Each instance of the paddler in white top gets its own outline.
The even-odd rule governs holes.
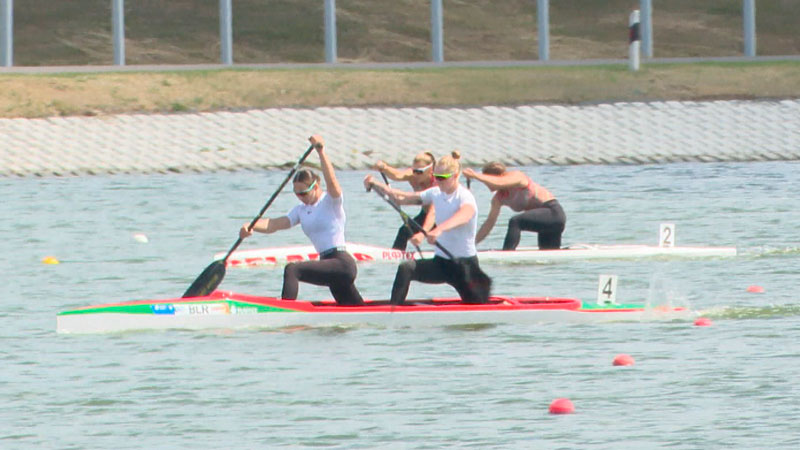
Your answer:
[[[412,189],[416,192],[423,191],[435,186],[435,182],[433,176],[433,169],[436,161],[432,153],[428,151],[424,151],[417,154],[412,162],[412,166],[407,169],[396,169],[380,159],[373,167],[392,180],[408,182]],[[391,248],[405,251],[407,247],[407,242],[415,233],[403,224],[399,229],[394,242]],[[430,213],[431,206],[423,206],[420,211],[413,219],[427,231],[433,228],[434,224],[434,215]]]
[[[300,223],[304,232],[309,238],[319,254],[319,260],[291,263],[285,267],[281,298],[293,300],[297,298],[300,281],[322,286],[328,286],[338,305],[363,305],[363,299],[353,283],[357,274],[356,261],[345,249],[344,229],[346,220],[343,204],[343,194],[332,165],[324,149],[324,141],[320,135],[313,135],[309,140],[318,153],[327,191],[323,190],[319,175],[308,169],[300,169],[293,178],[293,190],[301,203],[291,209],[285,216],[269,219],[259,219],[252,231],[269,233],[290,228]],[[240,230],[240,237],[245,238],[253,234],[248,229],[249,223],[245,223]]]
[[[477,207],[475,199],[471,192],[459,183],[460,167],[460,153],[455,151],[437,161],[433,175],[437,186],[421,192],[404,192],[376,182],[370,174],[364,180],[365,187],[377,189],[391,197],[398,204],[434,205],[436,227],[428,232],[427,240],[431,244],[438,243],[449,251],[458,261],[451,261],[441,249],[437,247],[433,259],[411,260],[400,263],[391,293],[391,303],[397,305],[404,303],[412,280],[432,284],[447,283],[455,288],[465,303],[479,303],[485,301],[466,278],[466,274],[480,272],[475,244],[475,238],[477,227]],[[416,246],[424,239],[422,233],[417,233],[410,239]]]
[[[509,206],[513,211],[521,212],[510,219],[502,250],[515,250],[520,242],[521,231],[532,231],[538,233],[538,246],[540,250],[557,249],[561,248],[561,239],[566,223],[566,216],[559,202],[551,192],[533,181],[521,171],[515,170],[509,171],[501,162],[489,162],[483,166],[481,175],[468,168],[464,170],[465,177],[481,181],[495,194],[492,198],[489,215],[477,233],[476,242],[480,243],[489,233],[495,224],[502,206]]]

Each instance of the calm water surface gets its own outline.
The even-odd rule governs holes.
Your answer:
[[[557,194],[569,217],[564,243],[655,243],[660,222],[676,223],[678,245],[737,246],[741,255],[731,259],[611,261],[540,265],[485,265],[499,294],[568,296],[594,300],[598,273],[619,275],[619,301],[669,302],[690,307],[713,319],[713,327],[696,327],[690,322],[431,328],[341,328],[196,332],[150,332],[63,337],[55,334],[55,314],[63,309],[95,303],[180,295],[218,252],[230,248],[241,224],[253,217],[285,175],[285,171],[50,179],[2,179],[0,289],[0,449],[174,448],[187,449],[305,447],[340,448],[799,448],[800,298],[797,293],[800,265],[800,163],[632,165],[628,166],[531,167],[523,170]],[[342,172],[350,241],[390,245],[399,222],[397,215],[360,185],[364,172]],[[247,293],[275,295],[280,292],[281,271],[230,270],[221,287]],[[386,297],[395,271],[391,265],[361,266],[357,284],[366,297]],[[299,228],[246,241],[243,249],[307,242]],[[547,413],[549,403],[560,396],[572,399],[577,414],[556,417]],[[281,195],[267,215],[284,213],[297,201],[289,194]],[[411,296],[450,294],[449,288],[413,285]],[[501,247],[507,210],[484,247]],[[473,185],[483,217],[488,212],[489,190]],[[612,358],[626,352],[637,360],[631,368],[612,367]],[[327,298],[327,291],[303,285],[300,296],[311,299]],[[764,286],[763,295],[745,292],[748,285]],[[53,255],[61,265],[42,265],[42,258]],[[136,232],[149,236],[148,244],[134,240]],[[526,235],[522,245],[534,245],[535,237]]]

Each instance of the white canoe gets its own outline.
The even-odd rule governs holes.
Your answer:
[[[478,257],[481,263],[544,263],[583,260],[612,259],[633,259],[661,257],[666,258],[736,257],[737,251],[735,247],[679,246],[668,247],[629,244],[611,245],[577,244],[557,250],[540,250],[534,247],[521,247],[514,251],[484,250],[478,252]],[[319,255],[311,245],[300,245],[235,251],[227,261],[227,267],[269,267],[282,266],[289,262],[298,262],[318,259]],[[358,262],[387,262],[391,263],[420,257],[417,252],[401,251],[389,248],[357,243],[347,243],[347,249]],[[433,252],[423,251],[423,257],[432,257]],[[215,259],[220,259],[225,256],[225,252],[214,255]]]

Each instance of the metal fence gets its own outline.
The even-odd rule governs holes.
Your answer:
[[[13,0],[0,0],[0,65],[8,67],[13,66],[13,41],[14,11]],[[232,0],[219,0],[219,19],[220,63],[226,65],[233,65],[233,9]],[[113,65],[125,65],[125,31],[124,0],[111,0],[111,19],[113,46]],[[444,48],[443,5],[441,0],[430,0],[431,62],[440,63],[445,61]],[[324,34],[325,62],[329,64],[337,64],[336,0],[324,0]],[[546,62],[550,57],[549,8],[550,0],[536,0],[538,48],[538,59]],[[742,0],[744,57],[756,57],[756,0]],[[641,52],[645,58],[653,58],[653,44],[652,0],[639,0],[641,13]]]

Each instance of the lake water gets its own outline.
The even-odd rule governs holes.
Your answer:
[[[380,328],[373,327],[197,332],[149,332],[80,336],[55,334],[55,313],[68,308],[104,302],[179,296],[219,252],[235,243],[239,226],[253,217],[287,173],[283,171],[104,177],[2,179],[0,284],[0,449],[174,448],[186,449],[310,447],[323,448],[793,448],[800,446],[800,379],[800,275],[800,163],[769,163],[527,167],[524,171],[557,194],[569,217],[563,243],[656,243],[659,223],[676,223],[678,245],[737,246],[740,256],[724,259],[573,262],[543,265],[485,265],[498,294],[568,296],[593,301],[599,273],[619,275],[618,301],[685,304],[713,321],[712,327],[694,327],[692,321],[571,325]],[[349,241],[390,246],[399,223],[396,213],[360,185],[365,172],[339,172],[347,205]],[[245,293],[279,295],[281,270],[229,270],[221,288]],[[393,265],[360,266],[357,284],[365,297],[387,297],[394,274]],[[299,228],[250,238],[242,249],[307,242]],[[572,399],[577,413],[561,416],[548,415],[548,404],[559,396]],[[411,296],[451,295],[449,287],[412,285]],[[287,190],[266,214],[283,214],[297,201]],[[507,209],[484,247],[501,247]],[[481,185],[473,185],[482,217],[488,212],[489,191]],[[614,355],[627,352],[637,360],[632,367],[612,367]],[[301,298],[328,298],[325,290],[301,284]],[[46,255],[60,259],[59,266],[41,263]],[[764,294],[746,292],[749,285],[764,286]],[[527,234],[521,245],[535,245],[535,235]],[[138,232],[147,235],[149,243],[133,239]]]

